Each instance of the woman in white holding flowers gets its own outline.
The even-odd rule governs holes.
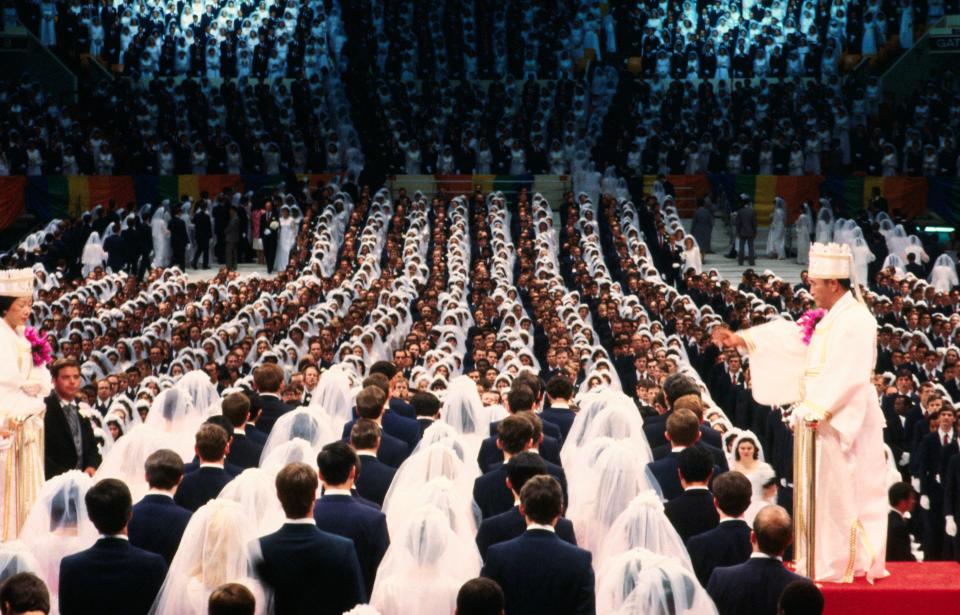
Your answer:
[[[31,269],[0,271],[0,478],[0,494],[3,512],[0,521],[3,541],[15,539],[43,482],[43,423],[44,399],[51,389],[51,377],[45,366],[45,360],[38,355],[35,359],[25,326],[30,316],[33,304],[33,274]]]
[[[290,208],[285,205],[280,208],[279,231],[279,237],[274,270],[281,271],[285,270],[289,261],[290,252],[294,247],[298,225],[296,220],[291,216]]]

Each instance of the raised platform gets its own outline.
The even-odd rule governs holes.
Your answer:
[[[904,614],[917,612],[943,614],[960,612],[960,564],[952,562],[908,563],[892,562],[885,565],[891,576],[869,585],[864,578],[857,578],[854,583],[846,585],[834,584],[819,584],[825,599],[824,615],[862,615]]]

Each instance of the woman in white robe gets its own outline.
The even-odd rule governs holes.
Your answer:
[[[782,198],[776,196],[775,205],[768,233],[766,250],[768,258],[784,259],[786,256],[785,251],[787,218],[786,203]]]
[[[169,232],[167,226],[167,215],[164,206],[160,206],[153,214],[151,218],[151,228],[153,243],[153,252],[152,267],[166,267],[169,263],[171,251],[170,246]]]
[[[854,266],[857,277],[857,283],[869,288],[868,268],[870,263],[877,259],[860,233],[855,233],[850,243],[851,249],[854,259]]]
[[[717,611],[710,597],[691,571],[674,558],[643,548],[637,548],[620,553],[606,569],[598,573],[596,597],[597,613],[608,613],[612,615],[714,615]]]
[[[741,472],[750,480],[752,488],[752,496],[754,500],[762,498],[765,485],[776,476],[772,466],[765,462],[762,448],[757,437],[752,431],[744,430],[737,437],[732,447],[733,462],[729,469]]]
[[[794,225],[795,238],[797,249],[797,263],[804,265],[808,263],[810,242],[811,228],[813,221],[811,210],[808,204],[804,203],[802,206],[800,215]]]
[[[290,214],[290,208],[284,205],[280,209],[280,227],[274,268],[278,271],[284,271],[289,263],[289,257],[295,243],[298,224]]]
[[[695,238],[691,235],[687,235],[683,241],[684,248],[681,254],[683,261],[682,271],[685,272],[691,269],[697,274],[702,273],[702,256]]]
[[[2,540],[11,540],[17,537],[24,520],[44,481],[43,440],[43,413],[45,409],[44,399],[51,391],[51,375],[43,365],[36,365],[29,342],[25,336],[25,326],[31,314],[33,303],[33,274],[31,269],[0,271],[0,473],[0,495],[3,499]]]
[[[817,215],[816,230],[816,242],[821,243],[831,243],[833,236],[834,216],[831,208],[827,205],[822,205],[820,210]]]
[[[84,246],[81,257],[82,267],[82,275],[85,277],[92,273],[96,267],[104,267],[108,255],[102,246],[102,241],[98,232],[94,231],[89,236]]]
[[[653,490],[639,494],[615,520],[604,538],[594,562],[595,571],[601,572],[619,555],[630,549],[641,548],[676,559],[688,569],[693,570],[691,562],[683,541],[665,514],[663,504],[659,496]]]
[[[950,255],[946,254],[942,254],[935,261],[929,276],[929,282],[933,285],[937,292],[949,293],[955,287],[960,283],[956,269],[956,263]]]

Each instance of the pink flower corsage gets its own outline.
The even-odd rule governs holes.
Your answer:
[[[802,330],[803,338],[802,338],[804,345],[809,345],[811,339],[817,324],[826,314],[826,310],[820,308],[807,311],[801,316],[797,323]]]
[[[31,327],[26,327],[24,333],[25,337],[30,344],[34,366],[40,367],[49,365],[53,361],[52,349],[46,337],[42,335],[35,329]]]

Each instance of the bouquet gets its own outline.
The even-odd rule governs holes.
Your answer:
[[[53,361],[52,349],[45,336],[40,334],[37,330],[31,327],[26,327],[24,333],[25,337],[30,344],[34,366],[40,367],[49,365]]]
[[[811,339],[817,324],[826,314],[826,310],[820,308],[807,311],[800,317],[797,324],[801,327],[803,334],[803,341],[804,345],[809,345]]]
[[[279,229],[280,225],[278,221],[275,220],[270,222],[270,229],[275,231]]]

